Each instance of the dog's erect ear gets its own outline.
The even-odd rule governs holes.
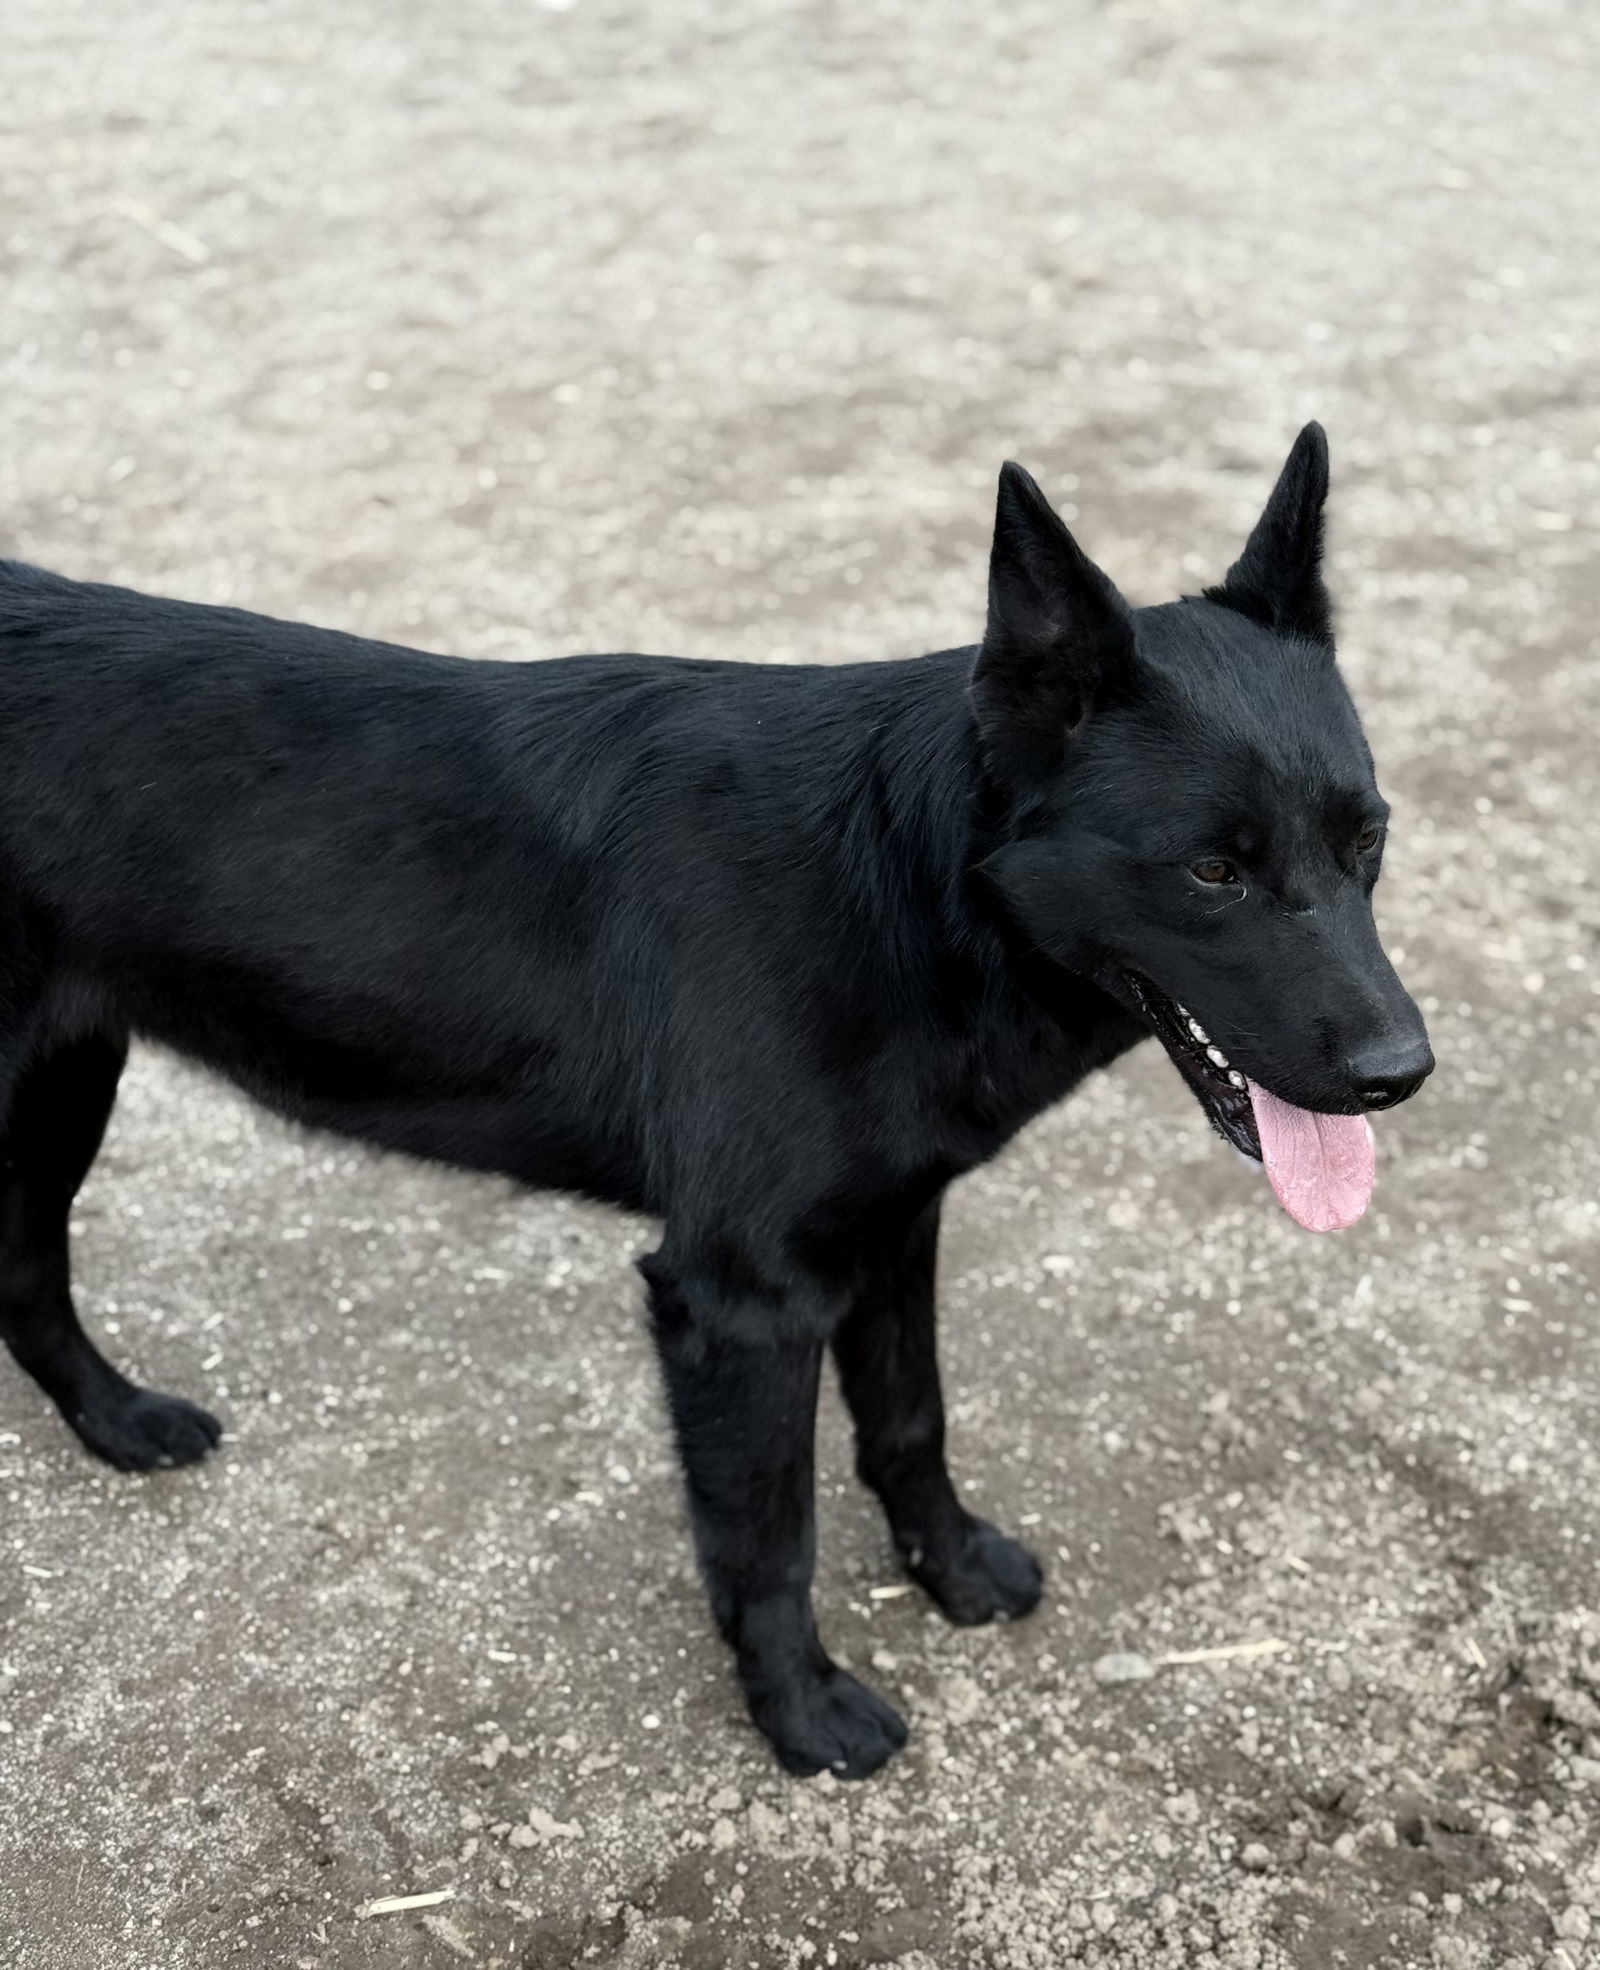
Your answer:
[[[1329,484],[1328,447],[1322,427],[1313,421],[1303,428],[1240,558],[1229,569],[1221,585],[1204,591],[1207,599],[1234,609],[1269,628],[1333,645],[1331,602],[1322,579],[1323,511]]]
[[[1110,579],[1087,558],[1028,473],[1012,462],[1000,474],[985,634],[972,684],[980,737],[991,766],[1004,782],[1019,788],[1048,775],[1060,765],[1072,735],[1095,706],[1108,701],[1132,671],[1133,633],[1129,609]]]

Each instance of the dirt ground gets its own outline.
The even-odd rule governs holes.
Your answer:
[[[903,653],[976,635],[995,467],[1028,462],[1130,594],[1156,600],[1221,572],[1306,416],[1330,427],[1337,479],[1331,560],[1347,655],[1397,817],[1379,915],[1430,1020],[1441,1066],[1422,1099],[1382,1121],[1377,1205],[1354,1233],[1308,1238],[1221,1149],[1165,1060],[1136,1055],[957,1191],[943,1277],[956,1464],[985,1511],[1034,1539],[1051,1572],[1046,1608],[1016,1628],[956,1634],[905,1594],[828,1402],[819,1609],[832,1646],[908,1711],[913,1745],[884,1778],[856,1788],[786,1781],[747,1728],[694,1581],[631,1268],[649,1225],[296,1135],[169,1059],[139,1057],[77,1226],[83,1307],[125,1365],[226,1415],[225,1450],[203,1470],[130,1481],[89,1463],[20,1375],[0,1381],[0,1963],[30,1970],[198,1970],[198,1966],[748,1967],[1569,1970],[1600,1960],[1600,1157],[1596,388],[1597,14],[1556,0],[959,5],[443,0],[7,0],[0,119],[0,501],[6,551],[67,570],[482,655],[628,647],[767,659]],[[355,1919],[376,1895],[455,1891],[425,1911]],[[1110,1651],[1142,1655],[1146,1680],[1097,1678]]]

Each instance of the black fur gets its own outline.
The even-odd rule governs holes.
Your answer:
[[[902,663],[795,668],[608,655],[530,664],[461,661],[0,566],[0,1333],[89,1447],[123,1469],[190,1461],[217,1440],[217,1423],[189,1404],[134,1388],[102,1359],[72,1312],[66,1215],[104,1130],[130,1032],[193,1055],[287,1116],[387,1147],[606,1199],[660,1217],[665,1235],[643,1269],[703,1570],[756,1720],[791,1770],[866,1774],[905,1739],[897,1716],[826,1657],[811,1615],[813,1415],[823,1356],[831,1346],[858,1429],[859,1462],[913,1574],[957,1622],[1026,1614],[1041,1592],[1032,1558],[961,1506],[946,1469],[933,1323],[940,1195],[1036,1113],[1151,1030],[1150,990],[1182,995],[1256,1078],[1306,1106],[1364,1108],[1386,1071],[1396,1099],[1426,1072],[1420,1024],[1373,936],[1368,900],[1379,854],[1350,842],[1381,811],[1362,734],[1334,667],[1318,558],[1325,450],[1305,434],[1247,551],[1212,600],[1131,611],[1015,466],[1003,474],[984,644]],[[1221,897],[1189,872],[1207,854],[1237,863],[1239,893]]]

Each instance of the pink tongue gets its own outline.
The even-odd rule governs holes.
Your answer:
[[[1282,1207],[1304,1228],[1320,1233],[1352,1226],[1365,1212],[1373,1191],[1375,1158],[1372,1132],[1365,1117],[1316,1113],[1285,1102],[1251,1081],[1249,1087],[1267,1175]]]

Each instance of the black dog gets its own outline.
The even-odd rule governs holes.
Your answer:
[[[1316,1229],[1352,1221],[1371,1190],[1370,1111],[1410,1096],[1433,1066],[1420,1018],[1379,948],[1370,911],[1387,816],[1336,661],[1319,563],[1326,443],[1308,426],[1240,560],[1205,598],[1131,612],[1016,466],[1003,471],[983,645],[901,662],[832,667],[742,665],[617,655],[524,664],[462,661],[0,566],[0,1334],[91,1450],[126,1470],[189,1462],[218,1440],[211,1416],[128,1382],[82,1332],[68,1291],[68,1208],[98,1148],[132,1031],[197,1057],[291,1118],[407,1152],[613,1201],[664,1220],[663,1244],[642,1266],[709,1595],[757,1723],[791,1771],[868,1774],[905,1740],[898,1716],[827,1657],[812,1620],[814,1407],[830,1346],[858,1429],[859,1460],[912,1574],[956,1622],[1026,1614],[1042,1589],[1032,1557],[961,1506],[947,1471],[933,1323],[940,1194],[1048,1104],[1154,1030],[1226,1139],[1264,1162],[1288,1208]]]

